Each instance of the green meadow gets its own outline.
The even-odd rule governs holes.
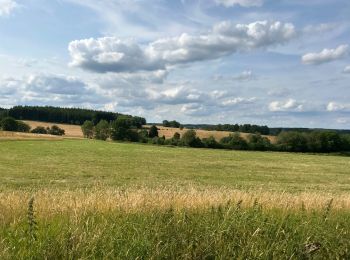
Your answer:
[[[68,140],[48,141],[33,140],[29,141],[0,141],[0,259],[350,259],[350,158],[345,156],[268,152],[255,152],[184,148],[87,140]]]

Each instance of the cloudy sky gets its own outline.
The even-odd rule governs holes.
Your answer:
[[[247,123],[266,124],[270,126],[350,128],[350,0],[133,0],[0,0],[0,107],[10,107],[14,105],[51,105],[100,109],[144,116],[150,122],[176,119],[183,123]]]

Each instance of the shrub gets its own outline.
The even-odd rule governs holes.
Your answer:
[[[117,140],[134,141],[134,142],[138,141],[139,137],[138,132],[134,130],[135,126],[133,124],[132,118],[128,117],[118,117],[118,119],[112,122],[111,127],[111,136],[112,140]]]
[[[185,132],[182,137],[181,140],[182,145],[192,147],[203,147],[203,144],[200,138],[197,137],[196,134],[195,130],[189,130]]]
[[[278,135],[277,139],[277,143],[280,149],[281,150],[285,151],[300,152],[306,152],[308,149],[308,141],[306,137],[306,134],[292,131],[290,132],[282,132]]]
[[[31,127],[27,124],[22,121],[17,121],[17,131],[20,132],[26,132],[26,133],[30,132]]]
[[[0,125],[2,130],[7,131],[17,131],[18,127],[18,123],[14,118],[10,117],[6,117],[2,119]]]
[[[105,120],[100,120],[100,122],[96,125],[95,130],[95,135],[94,133],[95,139],[102,140],[106,140],[110,135],[110,127],[109,123]]]
[[[154,125],[152,125],[149,130],[148,136],[150,137],[148,138],[158,137],[158,128]]]
[[[262,151],[270,150],[272,147],[270,142],[268,138],[264,137],[263,137],[259,134],[250,134],[248,138],[248,145],[249,149],[253,150]]]
[[[181,135],[177,132],[175,132],[173,138],[173,139],[178,141],[179,139],[180,141]]]
[[[31,131],[31,133],[40,134],[48,134],[48,132],[46,128],[42,126],[39,126],[35,128]]]
[[[239,133],[234,133],[236,134],[231,134],[227,137],[222,138],[220,141],[220,142],[225,148],[237,150],[246,150],[248,149],[248,145],[246,140],[241,137]]]
[[[92,139],[94,135],[94,125],[92,121],[88,120],[87,119],[81,127],[84,137]]]
[[[210,138],[206,138],[202,139],[203,146],[206,148],[212,148],[214,149],[221,148],[221,145],[217,142],[213,136],[208,137]]]
[[[66,130],[62,129],[56,125],[52,125],[54,126],[51,126],[51,128],[48,128],[48,134],[52,135],[56,135],[60,136],[65,135],[65,131]]]

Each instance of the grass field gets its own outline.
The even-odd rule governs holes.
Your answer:
[[[350,255],[350,158],[340,156],[262,152],[248,152],[205,149],[175,148],[148,145],[82,140],[30,141],[0,141],[0,259],[90,259],[94,258],[145,259],[233,259],[348,259]]]

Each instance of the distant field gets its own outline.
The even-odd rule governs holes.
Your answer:
[[[82,138],[83,134],[80,126],[76,125],[60,124],[56,124],[61,128],[65,130],[66,135],[64,136],[69,137]],[[229,136],[233,132],[221,131],[212,131],[200,130],[196,130],[198,137],[203,138],[207,138],[213,136],[219,142],[221,138]],[[189,130],[187,129],[180,130],[179,128],[172,128],[160,126],[156,126],[159,130],[159,136],[165,136],[165,138],[172,138],[177,131],[181,135],[185,132]],[[30,125],[32,129],[38,126],[50,127],[55,123],[50,123],[34,121],[23,121]],[[267,136],[271,142],[275,142],[276,137],[272,136]],[[245,138],[250,134],[242,133],[240,135]],[[150,126],[146,124],[145,128],[149,128]]]
[[[79,138],[83,138],[83,134],[80,126],[78,125],[61,124],[42,122],[34,121],[30,121],[24,120],[24,122],[31,126],[32,130],[33,129],[39,126],[47,127],[51,127],[52,125],[56,125],[65,130],[65,137],[72,137]]]
[[[195,130],[197,134],[197,136],[201,138],[201,139],[206,138],[212,136],[218,141],[220,141],[223,137],[227,137],[234,132],[224,131],[213,131],[199,130]],[[182,131],[178,128],[165,127],[161,126],[156,126],[159,130],[159,136],[165,136],[165,138],[172,138],[176,132],[177,132],[182,135],[184,133],[189,130],[185,128]],[[276,137],[274,136],[264,136],[267,137],[272,142],[276,142]],[[239,133],[242,137],[246,138],[250,135],[246,133]],[[148,124],[146,127],[150,127]]]
[[[0,141],[0,259],[150,259],[350,259],[350,170],[350,158],[341,156],[286,153],[235,151],[185,148],[73,139],[54,140]]]

